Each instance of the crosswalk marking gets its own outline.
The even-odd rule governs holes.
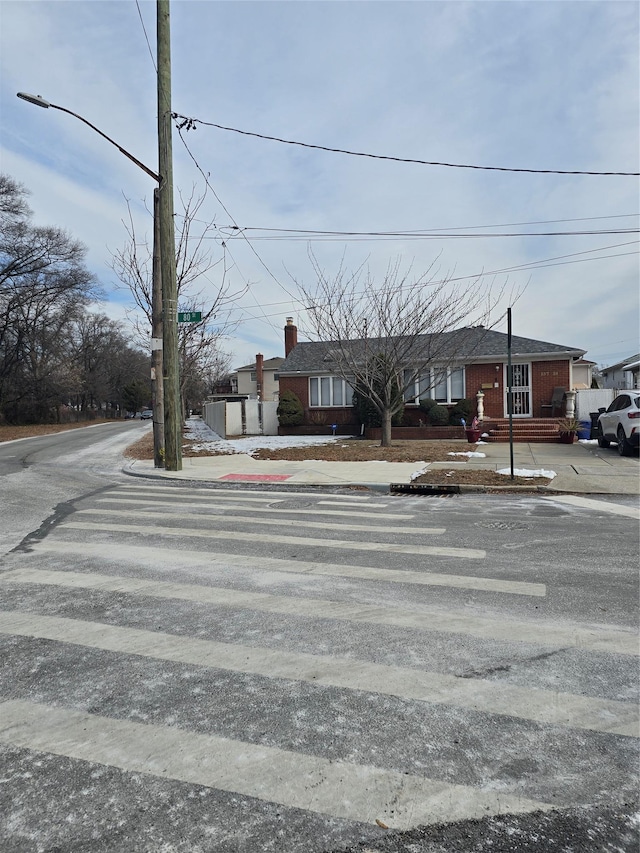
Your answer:
[[[216,500],[210,504],[212,508],[234,511],[271,514],[336,516],[348,518],[353,517],[363,519],[363,507],[359,506],[351,511],[343,509],[319,509],[315,506],[302,509],[283,509],[276,507],[256,507]],[[148,507],[151,502],[154,507],[175,507],[175,501],[159,500],[154,500],[150,502],[148,498],[119,498],[108,497],[97,499],[96,503],[105,504],[144,505]],[[376,513],[368,517],[376,520],[380,519],[401,521],[415,519],[413,514]],[[190,507],[205,510],[209,508],[201,503],[186,501],[181,501],[180,506],[185,509]],[[432,532],[445,533],[444,527],[436,529],[422,529],[421,532]],[[211,513],[207,513],[213,517],[229,517]],[[311,526],[311,522],[301,522],[307,526]],[[182,515],[176,517],[194,517],[191,515]],[[375,526],[379,530],[390,530],[387,528],[382,528]],[[326,529],[325,523],[317,525]],[[389,528],[396,531],[403,528]],[[357,527],[358,530],[369,529]]]
[[[583,625],[572,623],[565,627],[545,623],[485,618],[454,611],[444,611],[423,607],[414,609],[362,604],[358,602],[284,596],[219,587],[169,582],[153,579],[78,572],[52,571],[25,568],[7,571],[0,576],[0,583],[24,583],[96,590],[169,599],[195,601],[221,607],[245,608],[300,617],[335,619],[358,623],[384,624],[423,631],[464,634],[495,640],[584,649],[636,656],[640,653],[636,632],[612,630],[604,626]]]
[[[536,722],[634,737],[638,737],[639,712],[635,704],[494,682],[338,657],[299,653],[198,639],[165,633],[16,611],[0,611],[0,632],[67,643],[115,652],[227,670],[271,678],[280,678],[398,697],[411,700],[452,706],[487,713],[516,717]]]
[[[232,568],[241,568],[255,572],[270,571],[291,574],[311,575],[414,585],[437,586],[538,597],[546,597],[546,584],[496,578],[472,576],[434,572],[429,569],[414,571],[322,562],[318,563],[295,559],[288,560],[264,556],[257,557],[220,552],[205,552],[181,548],[171,554],[173,565],[194,565],[222,569],[225,573]],[[33,550],[44,553],[49,552],[67,555],[73,553],[97,559],[112,559],[119,562],[134,561],[152,566],[162,566],[167,556],[167,549],[129,544],[110,543],[107,554],[104,545],[89,542],[59,541],[49,538],[42,542],[34,543],[30,546]]]
[[[511,812],[526,812],[553,807],[549,804],[515,795],[406,774],[369,765],[353,764],[207,734],[196,733],[172,727],[111,718],[59,707],[51,707],[19,700],[0,703],[0,741],[16,747],[24,747],[137,772],[223,790],[321,814],[371,824],[379,819],[392,828],[405,829],[418,825]]]
[[[287,535],[272,535],[265,533],[242,532],[227,530],[206,530],[194,528],[175,528],[163,525],[157,528],[141,525],[76,522],[70,521],[61,525],[67,529],[88,530],[133,533],[147,535],[178,536],[183,538],[230,539],[262,543],[277,543],[280,548],[285,544],[293,544],[302,546],[361,551],[378,552],[383,548],[387,552],[461,558],[459,559],[485,559],[486,551],[476,549],[397,544],[328,539],[313,539],[309,537],[298,537]]]
[[[578,507],[622,516],[638,520],[640,520],[640,509],[637,507],[626,506],[608,501],[598,500],[575,495],[555,495],[553,496],[544,496],[544,499]]]
[[[272,503],[279,501],[287,501],[293,497],[306,499],[319,497],[319,492],[314,490],[295,492],[287,489],[286,492],[280,491],[267,491],[258,489],[224,488],[204,488],[185,486],[179,486],[141,485],[123,485],[117,487],[117,493],[129,492],[139,494],[146,492],[149,494],[166,493],[177,495],[187,495],[191,497],[199,495],[214,497],[226,495],[248,501],[260,501]],[[339,500],[347,500],[351,502],[361,502],[370,503],[372,495],[352,495],[346,496],[342,495]],[[322,495],[327,494],[323,488]]]
[[[390,526],[386,526],[373,523],[368,525],[348,524],[336,522],[332,522],[330,531],[339,533],[342,531],[371,533],[369,534],[386,533],[405,535],[441,535],[445,533],[445,528],[425,528]],[[76,515],[126,516],[127,518],[157,520],[164,517],[169,517],[175,520],[183,520],[194,521],[194,513],[174,512],[163,514],[156,511],[125,509],[110,509],[96,508],[78,510]],[[259,518],[255,514],[251,517],[243,516],[231,516],[204,508],[198,518],[224,521],[228,523],[241,523],[248,520],[253,525],[259,525],[291,527],[293,522],[289,519]],[[295,520],[295,525],[308,528],[325,530],[329,529],[326,521],[317,522],[300,518]]]

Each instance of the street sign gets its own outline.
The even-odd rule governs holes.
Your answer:
[[[202,313],[198,311],[193,311],[189,312],[178,312],[178,323],[191,323],[200,322],[202,319]]]

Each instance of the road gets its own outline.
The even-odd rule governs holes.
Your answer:
[[[210,488],[124,477],[116,471],[121,432],[100,440],[101,459],[57,486],[67,497],[1,559],[0,789],[2,853],[108,851],[325,853],[329,851],[562,850],[636,850],[637,736],[637,526],[627,501],[601,501],[587,509],[559,498],[480,496],[437,498],[391,497],[373,493]],[[70,467],[51,456],[30,472],[44,483]]]

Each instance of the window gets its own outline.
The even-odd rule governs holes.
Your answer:
[[[341,378],[333,376],[323,376],[309,378],[309,403],[310,407],[341,407],[350,406],[353,394],[353,391],[350,384]]]
[[[447,369],[434,367],[428,368],[419,376],[412,370],[404,370],[404,382],[409,384],[404,393],[405,403],[418,405],[421,398],[430,398],[435,400],[439,403],[452,403],[464,398],[465,394],[465,373],[464,368],[451,368]]]
[[[275,381],[279,381],[279,374],[276,372],[274,372],[273,376],[273,380]]]
[[[250,377],[250,381],[252,382],[256,382],[257,380],[257,372],[255,371],[251,371]]]

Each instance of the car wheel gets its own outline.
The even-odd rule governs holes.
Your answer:
[[[618,451],[620,456],[630,456],[632,452],[632,447],[628,442],[625,435],[622,427],[619,427],[617,432],[618,446]]]
[[[603,437],[598,437],[598,439],[597,439],[599,447],[604,448],[606,448],[610,446],[610,441],[607,439]]]

